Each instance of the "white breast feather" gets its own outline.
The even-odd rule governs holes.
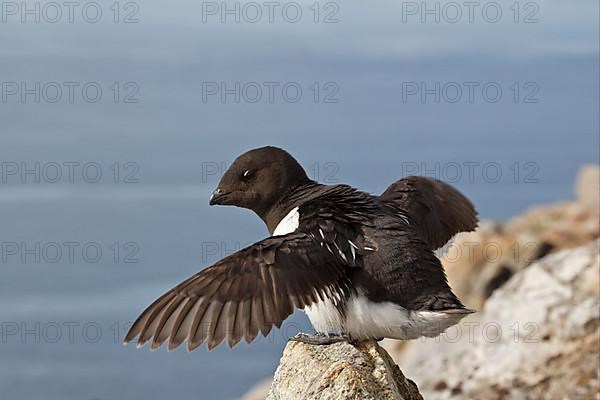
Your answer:
[[[293,232],[298,228],[299,224],[299,216],[298,207],[295,207],[284,217],[282,219],[278,224],[275,229],[272,236],[284,235]]]

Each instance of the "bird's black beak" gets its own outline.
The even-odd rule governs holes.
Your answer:
[[[222,204],[222,200],[226,197],[227,193],[223,192],[223,190],[219,188],[216,188],[212,193],[209,201],[209,205],[215,205]]]

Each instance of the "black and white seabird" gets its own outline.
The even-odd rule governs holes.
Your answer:
[[[382,338],[407,339],[437,336],[471,312],[454,294],[449,286],[441,263],[434,253],[458,232],[475,230],[477,223],[477,214],[471,202],[448,184],[437,180],[415,176],[398,180],[377,197],[344,184],[324,185],[309,179],[301,165],[288,152],[275,147],[264,147],[249,151],[238,157],[224,175],[210,200],[210,205],[232,205],[253,210],[266,224],[271,236],[233,254],[192,276],[161,296],[140,315],[125,338],[125,344],[137,337],[138,347],[151,340],[153,350],[167,341],[169,351],[186,340],[189,352],[206,341],[210,350],[227,338],[230,348],[243,338],[249,343],[261,333],[266,336],[274,326],[278,327],[297,308],[305,310],[316,331],[316,335],[299,334],[293,339],[316,344],[326,344],[342,340],[357,341]]]

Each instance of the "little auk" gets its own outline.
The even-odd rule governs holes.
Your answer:
[[[477,223],[477,213],[471,202],[454,188],[442,181],[413,175],[396,181],[377,197],[344,184],[324,185],[311,180],[298,162],[283,149],[269,146],[251,150],[239,156],[224,174],[209,201],[209,205],[231,205],[251,209],[264,221],[271,236],[228,256],[187,279],[158,298],[139,316],[124,339],[125,344],[137,337],[138,348],[150,341],[153,350],[168,341],[168,350],[174,349],[186,340],[190,352],[206,341],[209,350],[226,339],[231,348],[243,338],[250,343],[261,333],[267,337],[273,326],[279,327],[295,308],[304,310],[317,332],[313,335],[300,333],[291,339],[314,344],[389,338],[405,340],[438,335],[473,311],[466,308],[451,290],[441,263],[434,253],[458,232],[475,230]]]

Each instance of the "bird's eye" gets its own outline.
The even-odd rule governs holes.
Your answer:
[[[250,170],[246,170],[242,175],[242,178],[247,178],[251,175],[251,171]]]

